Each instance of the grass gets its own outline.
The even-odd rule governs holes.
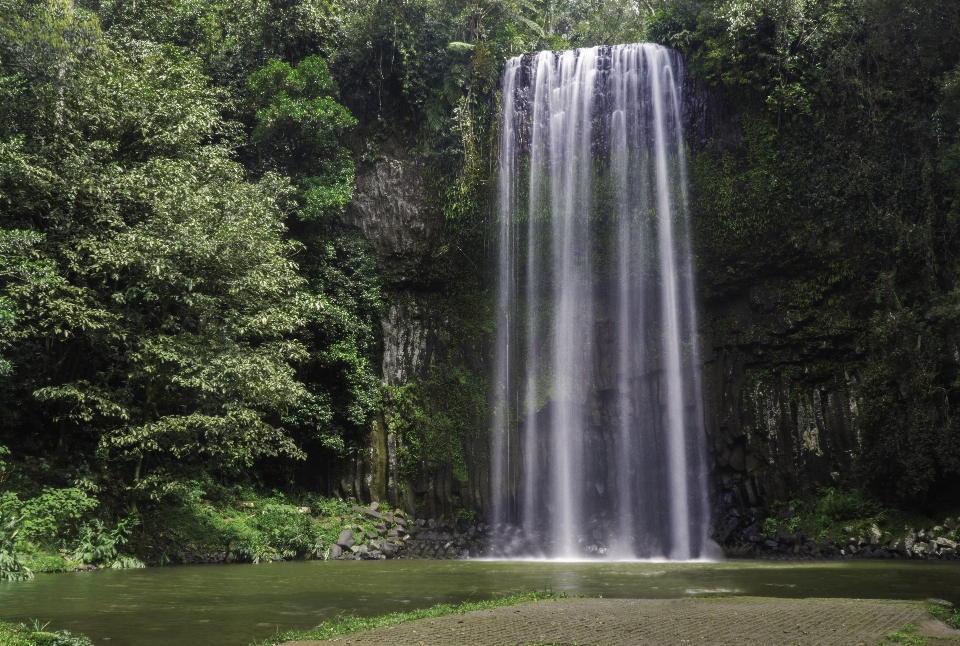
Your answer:
[[[929,610],[933,616],[955,629],[960,629],[960,612],[952,608],[949,608],[942,605],[932,605]]]
[[[931,638],[918,634],[915,626],[908,624],[899,631],[885,636],[895,644],[902,646],[925,646]],[[941,605],[931,605],[926,609],[936,618],[953,628],[960,629],[960,612],[954,609]],[[960,641],[955,638],[938,638],[937,642],[948,641]],[[886,646],[882,642],[879,646]]]
[[[924,646],[927,642],[927,638],[916,633],[916,627],[912,625],[908,624],[898,632],[887,635],[888,639],[902,646]]]
[[[0,646],[92,646],[92,642],[88,638],[77,635],[72,635],[66,631],[61,631],[54,633],[45,631],[46,625],[42,626],[35,622],[33,628],[23,624],[13,624],[0,622]]]
[[[324,622],[312,630],[304,632],[284,632],[257,644],[257,646],[271,646],[294,640],[324,640],[338,636],[375,628],[389,626],[419,620],[513,605],[521,603],[551,600],[565,597],[565,595],[556,595],[551,592],[533,592],[496,598],[490,600],[473,602],[464,602],[458,605],[442,604],[419,610],[414,610],[409,612],[393,613],[370,618],[342,615]]]

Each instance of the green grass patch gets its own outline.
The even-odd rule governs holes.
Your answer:
[[[886,636],[895,644],[903,646],[924,646],[927,642],[927,638],[916,633],[916,627],[909,624],[897,632]]]
[[[0,646],[92,646],[92,642],[84,636],[71,634],[67,631],[49,632],[45,630],[46,626],[36,624],[32,627],[22,624],[13,624],[0,622]]]
[[[398,613],[392,613],[370,618],[342,615],[324,622],[314,629],[304,632],[285,632],[259,643],[258,646],[271,646],[294,640],[323,640],[364,630],[394,625],[418,620],[490,609],[524,603],[559,599],[567,596],[544,592],[535,591],[526,593],[473,602],[464,602],[458,605],[440,604],[429,608]]]
[[[955,609],[940,605],[934,605],[929,608],[930,613],[935,617],[955,629],[960,629],[960,613]]]

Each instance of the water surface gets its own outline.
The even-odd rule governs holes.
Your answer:
[[[956,563],[877,562],[873,561],[796,563],[791,562],[653,563],[560,563],[554,562],[401,560],[395,561],[278,563],[274,564],[189,566],[37,576],[32,582],[0,583],[0,621],[50,621],[50,629],[66,629],[88,635],[97,643],[113,646],[244,646],[283,630],[309,628],[342,612],[367,616],[514,593],[546,589],[569,594],[623,598],[685,597],[716,594],[794,597],[848,597],[905,599],[944,598],[960,605],[960,566]]]

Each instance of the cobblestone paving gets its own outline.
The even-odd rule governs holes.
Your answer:
[[[745,646],[797,645],[802,646],[877,646],[884,636],[924,617],[927,613],[915,604],[872,600],[829,599],[786,599],[735,597],[719,598],[656,600],[606,599],[567,599],[538,602],[417,621],[338,637],[329,641],[300,641],[288,645],[311,646],[335,643],[356,646],[482,646],[549,644],[592,646],[644,645],[650,646],[687,644]]]

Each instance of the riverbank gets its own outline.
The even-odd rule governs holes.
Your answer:
[[[0,622],[0,646],[93,646],[92,642],[83,635],[74,635],[67,631],[48,632],[45,626],[36,624],[32,627],[25,624],[15,624]]]
[[[820,598],[829,597],[891,599],[921,601],[934,596],[960,605],[960,566],[952,562],[869,560],[771,562],[758,560],[711,563],[629,562],[576,562],[401,559],[369,561],[306,561],[216,566],[160,567],[121,571],[109,569],[63,576],[39,576],[29,581],[0,584],[0,621],[31,623],[34,618],[50,623],[50,629],[65,629],[111,646],[246,646],[285,631],[306,631],[338,616],[367,617],[498,598],[536,590],[603,599],[684,599],[717,596]]]
[[[846,599],[797,599],[731,597],[694,599],[536,599],[517,604],[502,604],[496,607],[447,609],[417,617],[401,615],[366,621],[374,626],[355,627],[330,622],[290,640],[276,639],[266,643],[290,646],[318,646],[331,643],[349,643],[353,646],[421,645],[444,646],[535,644],[671,646],[680,643],[743,646],[785,643],[801,646],[820,644],[911,644],[956,643],[960,632],[937,620],[922,602]]]

